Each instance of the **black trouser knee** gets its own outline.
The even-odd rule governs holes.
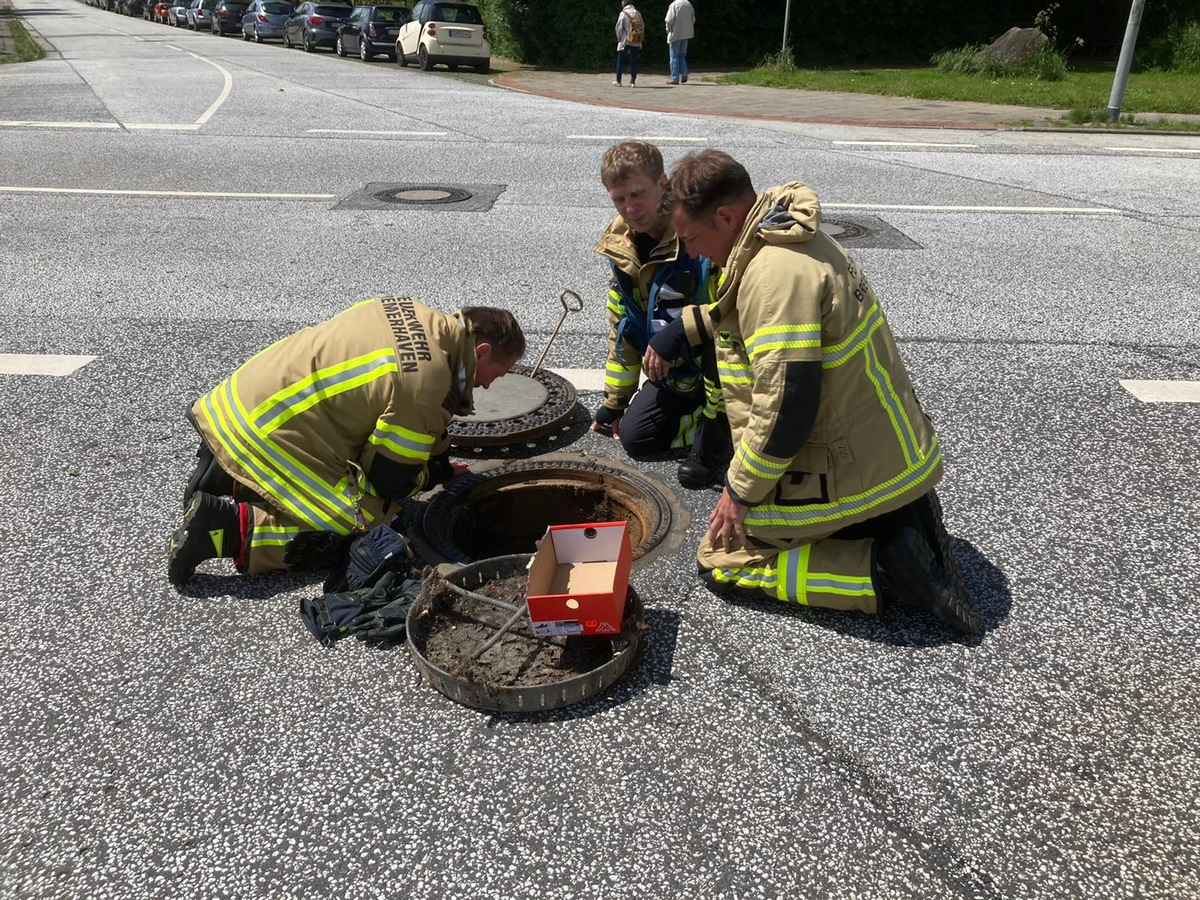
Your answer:
[[[681,421],[685,416],[695,413],[703,400],[702,390],[680,393],[648,381],[639,388],[620,422],[620,440],[627,453],[633,458],[669,450],[679,431]]]

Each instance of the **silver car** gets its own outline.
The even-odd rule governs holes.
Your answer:
[[[253,40],[260,43],[269,38],[282,38],[284,27],[293,10],[293,6],[289,3],[278,0],[253,0],[242,19],[242,32],[244,40]]]
[[[187,10],[186,17],[187,27],[193,30],[210,30],[213,12],[219,0],[192,0]]]
[[[167,17],[167,24],[176,27],[184,27],[186,24],[186,16],[190,2],[183,2],[173,6],[168,10]]]

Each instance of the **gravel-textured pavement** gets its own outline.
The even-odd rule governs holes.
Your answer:
[[[1140,402],[1120,379],[1200,381],[1195,300],[1200,173],[1194,139],[946,132],[929,148],[929,132],[745,120],[597,107],[496,89],[475,81],[172,31],[63,0],[24,0],[55,57],[0,69],[0,120],[50,123],[0,128],[0,354],[87,354],[97,359],[67,377],[0,375],[3,695],[0,701],[0,898],[320,897],[509,898],[1179,898],[1200,896],[1200,772],[1195,550],[1200,532],[1200,404]],[[658,137],[669,160],[700,145],[735,153],[761,186],[802,177],[837,215],[874,215],[907,238],[906,249],[856,248],[881,297],[919,392],[947,448],[947,478],[939,488],[964,572],[984,612],[985,636],[961,642],[925,618],[897,610],[875,619],[764,603],[726,603],[698,585],[692,555],[716,495],[679,489],[670,458],[643,466],[678,503],[681,548],[634,570],[651,628],[640,665],[606,696],[550,714],[497,715],[460,707],[422,684],[407,654],[346,641],[325,650],[307,634],[295,609],[318,585],[304,576],[240,578],[214,563],[181,595],[165,582],[164,552],[195,445],[182,413],[189,401],[267,343],[373,293],[409,292],[447,311],[472,301],[510,305],[539,351],[558,319],[558,291],[573,286],[588,300],[549,353],[552,368],[600,368],[604,358],[603,274],[590,249],[612,213],[597,177],[599,156],[614,134]],[[337,203],[372,182],[505,185],[489,212],[336,210]],[[619,459],[619,446],[574,428],[560,449]],[[229,75],[229,98],[196,130],[137,129],[136,124],[195,124],[220,96]],[[160,191],[245,193],[247,197],[163,195]],[[157,71],[171,87],[137,88]]]

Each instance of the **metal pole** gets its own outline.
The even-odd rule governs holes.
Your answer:
[[[1133,0],[1126,30],[1107,110],[1107,121],[1115,122],[1120,114],[1136,41],[1146,0]]]
[[[788,45],[788,38],[790,26],[790,13],[792,4],[792,0],[786,0],[785,13],[781,54],[786,53]]]

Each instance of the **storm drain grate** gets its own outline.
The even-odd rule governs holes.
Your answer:
[[[893,249],[921,249],[920,245],[876,216],[839,214],[832,215],[822,215],[821,230],[849,249],[862,248]]]
[[[336,204],[334,210],[378,210],[421,209],[466,212],[485,212],[492,207],[507,185],[436,185],[424,183],[407,184],[403,183],[368,183],[363,188]]]

